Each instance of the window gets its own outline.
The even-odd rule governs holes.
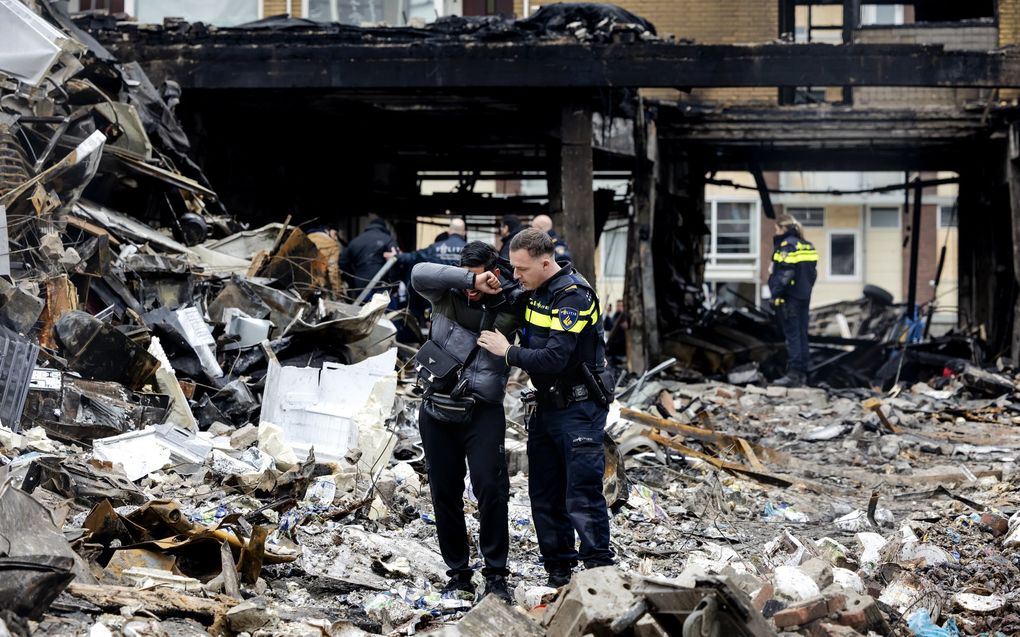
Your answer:
[[[415,18],[431,22],[435,17],[435,6],[433,0],[306,0],[306,15],[308,19],[323,22],[338,22],[346,24],[359,25],[366,23],[382,23],[393,26],[405,26],[411,20]]]
[[[816,207],[792,207],[785,209],[788,213],[800,222],[803,227],[820,227],[824,226],[824,208]]]
[[[261,0],[222,0],[218,2],[210,2],[206,0],[177,0],[171,3],[160,0],[137,0],[135,9],[138,23],[161,24],[166,17],[182,18],[190,22],[200,22],[221,27],[234,26],[257,20],[261,17],[260,12]]]
[[[885,5],[863,4],[861,7],[861,25],[900,25],[904,23],[904,5]]]
[[[938,228],[958,228],[958,212],[955,205],[943,205],[939,207],[939,211]]]
[[[600,243],[602,263],[602,278],[625,278],[627,245],[627,227],[620,228],[603,232]]]
[[[900,226],[900,209],[897,207],[872,207],[870,210],[869,222],[870,228],[877,229],[898,229]]]
[[[833,279],[845,278],[858,278],[857,233],[853,232],[842,231],[840,232],[830,232],[829,237],[828,261],[829,265],[829,277]]]
[[[723,254],[748,254],[752,252],[751,247],[752,235],[751,202],[717,202],[716,207],[716,214],[713,232],[715,240],[715,252]]]

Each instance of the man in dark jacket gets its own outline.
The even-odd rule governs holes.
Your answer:
[[[460,264],[461,253],[466,243],[466,225],[463,219],[455,218],[450,221],[448,229],[430,245],[420,250],[402,253],[390,252],[385,253],[384,257],[388,259],[392,256],[397,256],[397,265],[400,269],[400,280],[408,280],[410,269],[418,263],[433,263],[456,266]],[[427,316],[428,302],[410,286],[407,308],[416,320],[419,326],[424,326]]]
[[[768,281],[772,303],[780,323],[786,343],[788,363],[786,375],[776,381],[775,385],[785,387],[797,387],[806,384],[809,361],[808,327],[810,298],[812,289],[817,277],[818,254],[813,245],[804,239],[800,224],[790,214],[780,214],[776,220],[772,269]]]
[[[507,263],[509,262],[509,257],[510,243],[514,237],[525,228],[516,215],[511,214],[507,214],[502,217],[502,224],[500,228],[500,234],[502,241],[499,253],[499,257]]]
[[[371,221],[363,232],[352,240],[340,256],[339,265],[347,284],[349,296],[356,298],[387,261],[383,253],[395,250],[395,241],[383,219],[376,218]],[[386,293],[386,287],[381,280],[372,293]]]
[[[509,604],[511,598],[507,586],[509,480],[504,449],[505,421],[503,402],[509,370],[502,358],[479,348],[476,343],[480,330],[494,327],[509,336],[515,332],[517,320],[509,313],[494,314],[485,309],[483,292],[496,293],[499,289],[498,254],[493,246],[477,241],[466,244],[460,254],[460,267],[423,262],[413,267],[411,277],[413,288],[432,303],[430,341],[421,351],[434,344],[443,354],[457,360],[461,369],[451,384],[455,390],[435,396],[437,383],[427,388],[418,419],[435,513],[439,544],[450,579],[443,593],[461,592],[475,596],[463,503],[466,456],[473,490],[478,500],[480,526],[479,545],[484,564],[482,572],[486,582],[483,595],[493,594]],[[447,416],[435,404],[441,397],[456,409],[469,409],[468,419]]]

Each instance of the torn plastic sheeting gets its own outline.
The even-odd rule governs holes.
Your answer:
[[[64,556],[37,555],[39,556],[10,557],[0,558],[0,608],[6,609],[38,622],[52,602],[67,586],[74,578],[72,571],[74,559]]]
[[[383,426],[391,413],[396,391],[396,348],[352,365],[325,363],[322,369],[281,366],[275,359],[271,361],[267,375],[260,422],[276,424],[283,430],[287,440],[302,457],[314,446],[317,457],[338,461],[349,449],[357,448],[364,452],[358,464],[371,473],[392,453],[396,437]]]
[[[28,341],[18,338],[13,334],[5,335],[0,331],[0,422],[16,432],[20,430],[20,422],[39,350],[38,346]]]
[[[64,536],[54,524],[49,513],[43,505],[28,494],[14,486],[8,481],[0,489],[0,548],[9,557],[24,557],[44,555],[70,558],[74,561],[73,571],[77,580],[82,583],[97,583],[84,560],[73,551]]]
[[[79,54],[85,51],[85,47],[69,37],[42,18],[34,13],[18,0],[0,0],[0,71],[32,86],[37,86],[43,81],[59,58],[65,52]]]

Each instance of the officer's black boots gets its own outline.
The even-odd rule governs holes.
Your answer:
[[[473,599],[475,595],[475,587],[471,580],[471,575],[465,576],[457,575],[450,578],[450,579],[441,592],[444,596],[449,596],[467,599]]]
[[[568,570],[555,570],[549,572],[548,575],[547,585],[551,588],[559,588],[566,585],[570,582],[572,573]]]
[[[507,581],[505,577],[499,575],[487,576],[483,596],[494,595],[501,601],[512,606],[513,600],[508,588]]]

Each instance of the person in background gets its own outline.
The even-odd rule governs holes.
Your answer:
[[[515,236],[525,228],[518,217],[512,214],[507,214],[502,217],[502,223],[500,229],[500,236],[502,241],[499,253],[500,258],[505,262],[509,262],[510,243]]]
[[[348,285],[349,296],[357,297],[387,261],[383,253],[394,251],[396,243],[386,223],[383,219],[377,217],[372,219],[364,231],[351,241],[339,257],[339,266]],[[371,293],[387,293],[387,286],[380,280]]]
[[[552,219],[547,215],[541,214],[532,219],[531,227],[535,228],[547,233],[553,239],[554,245],[554,254],[556,262],[562,266],[571,262],[571,255],[568,247],[565,241],[556,233]]]
[[[787,349],[787,373],[772,384],[782,387],[799,387],[806,383],[810,359],[808,337],[809,308],[812,289],[817,277],[818,254],[813,244],[804,239],[802,227],[794,217],[788,214],[780,214],[775,221],[774,251],[768,282],[772,303],[782,329]]]
[[[410,252],[387,251],[383,256],[388,259],[396,255],[399,280],[409,282],[411,269],[419,263],[431,263],[457,266],[460,262],[461,253],[466,243],[466,224],[462,218],[452,218],[447,230],[438,237],[435,242],[423,249]],[[407,309],[423,332],[426,328],[429,306],[428,302],[414,289],[413,285],[408,285],[407,296]],[[403,342],[421,342],[420,338],[399,339]],[[410,333],[404,336],[410,337]]]

